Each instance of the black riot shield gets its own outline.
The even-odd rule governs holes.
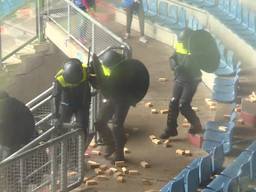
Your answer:
[[[210,33],[204,30],[198,30],[191,33],[188,44],[188,48],[191,54],[189,57],[190,57],[190,61],[195,65],[200,67],[203,71],[208,72],[210,73],[215,71],[218,68],[220,60],[220,56],[218,48],[215,40]]]
[[[142,62],[138,60],[132,59],[127,59],[122,62],[116,66],[111,70],[111,75],[108,77],[103,77],[101,66],[100,68],[101,63],[94,57],[93,65],[96,70],[96,76],[100,78],[99,85],[102,93],[106,98],[110,98],[120,102],[125,102],[131,105],[135,105],[138,102],[144,97],[147,92],[149,85],[149,75],[148,71]]]

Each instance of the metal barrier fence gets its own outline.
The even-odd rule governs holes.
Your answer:
[[[82,47],[88,51],[90,46],[93,53],[99,54],[102,51],[111,46],[114,47],[122,46],[127,48],[130,52],[130,47],[120,38],[103,26],[98,22],[72,3],[72,1],[68,0],[57,1],[55,0],[47,0],[46,7],[46,13],[48,18],[62,29],[67,34],[67,38],[71,38],[75,41]]]
[[[9,13],[9,15],[1,18],[0,23],[0,67],[4,69],[6,68],[4,61],[22,49],[27,45],[33,41],[38,38],[39,31],[38,26],[39,28],[39,13],[40,7],[39,0],[34,1],[30,0],[24,5],[16,9],[16,11],[12,13]]]
[[[62,135],[24,152],[7,161],[0,163],[0,192],[18,192],[35,191],[46,192],[50,191],[54,192],[59,191],[68,191],[80,185],[83,180],[84,174],[84,140],[83,131],[79,129],[72,130],[67,133]]]

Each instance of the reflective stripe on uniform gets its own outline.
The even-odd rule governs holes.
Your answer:
[[[81,83],[87,80],[87,71],[86,64],[82,64],[83,70],[83,76],[82,80],[78,83],[77,84],[73,84],[66,82],[62,74],[63,74],[63,69],[62,69],[56,74],[55,79],[59,82],[61,86],[66,88],[71,87],[75,87],[79,85]]]
[[[184,49],[184,44],[180,42],[177,42],[175,45],[176,54],[177,53],[185,55],[190,55],[191,54],[190,51],[185,48]]]
[[[106,67],[103,63],[102,66],[102,68],[104,76],[109,77],[111,75],[111,71],[110,68]]]

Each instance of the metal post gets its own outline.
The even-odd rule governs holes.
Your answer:
[[[60,173],[61,177],[60,179],[61,181],[61,189],[59,189],[63,192],[65,192],[67,189],[67,139],[65,138],[61,143],[61,175]]]
[[[42,11],[43,9],[43,0],[37,0],[36,3],[36,24],[37,30],[36,28],[38,40],[39,42],[43,42],[45,40],[44,38],[44,34],[43,19]]]
[[[57,187],[56,189],[57,185],[56,186],[57,179],[56,181],[57,177],[57,165],[58,167],[57,160],[57,148],[55,143],[49,150],[50,150],[51,158],[51,192],[53,192],[57,191]]]
[[[2,34],[1,29],[2,23],[0,19],[0,68],[4,69],[2,68],[4,68],[2,62],[2,42],[1,38]]]
[[[20,191],[23,192],[25,191],[25,183],[24,178],[25,180],[24,170],[24,166],[25,168],[24,163],[24,159],[20,159]]]
[[[78,169],[79,177],[82,181],[83,180],[85,172],[84,170],[85,170],[84,158],[85,146],[85,141],[84,143],[85,139],[84,134],[82,131],[78,136]]]
[[[68,5],[68,19],[67,23],[68,21],[67,26],[68,37],[70,37],[71,29],[71,25],[70,27],[71,21],[71,17],[70,19],[71,15],[71,8],[69,4]]]

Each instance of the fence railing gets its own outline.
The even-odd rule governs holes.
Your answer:
[[[108,47],[112,46],[116,47],[121,46],[126,47],[129,51],[131,47],[119,37],[117,36],[97,21],[82,10],[74,5],[71,0],[64,0],[60,1],[52,0],[47,0],[45,13],[46,12],[48,18],[63,30],[67,34],[67,38],[71,38],[79,44],[83,48],[88,51],[91,46],[91,51],[97,54],[104,50]]]
[[[40,29],[41,23],[40,25],[41,19],[40,21],[41,5],[40,0],[30,0],[22,1],[18,3],[16,2],[19,7],[15,5],[15,9],[11,10],[0,19],[0,68],[6,69],[5,60],[12,56],[19,51],[29,44],[33,41],[37,39],[39,35],[43,31]],[[16,3],[13,0],[12,3]]]
[[[46,192],[50,191],[54,192],[59,191],[68,191],[80,185],[83,180],[84,174],[84,141],[83,131],[80,128],[75,130],[72,130],[65,134],[45,142],[42,144],[37,146],[17,155],[13,158],[7,161],[0,163],[0,191],[5,192],[12,192],[35,191]]]

